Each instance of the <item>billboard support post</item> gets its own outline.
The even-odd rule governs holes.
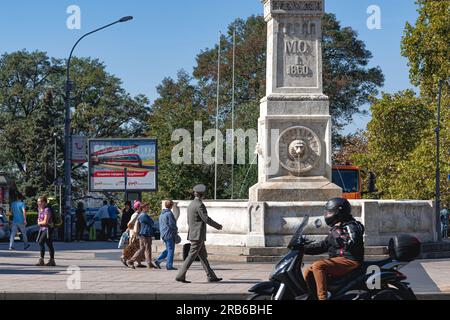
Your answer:
[[[127,175],[128,168],[124,168],[124,174],[125,190],[125,204],[128,200],[128,193],[127,189],[128,181],[128,173]]]

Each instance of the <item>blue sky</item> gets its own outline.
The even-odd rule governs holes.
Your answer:
[[[112,1],[108,0],[1,0],[0,5],[0,53],[9,52],[22,49],[47,51],[50,56],[63,58],[67,56],[74,42],[83,34],[126,15],[133,15],[136,19],[125,24],[120,24],[85,39],[76,50],[76,55],[96,57],[105,62],[109,72],[123,79],[123,85],[132,94],[144,93],[153,100],[157,97],[155,88],[165,76],[175,76],[179,69],[192,71],[196,55],[203,49],[214,46],[217,41],[219,31],[226,31],[228,24],[238,17],[244,18],[254,14],[262,14],[262,6],[259,0],[173,0],[169,1],[143,0]],[[344,26],[349,26],[356,30],[374,56],[370,65],[381,67],[386,77],[386,82],[383,91],[390,92],[411,88],[406,60],[400,54],[400,42],[406,20],[414,24],[417,16],[416,7],[413,0],[326,0],[326,11],[334,13]],[[368,30],[366,22],[369,16],[366,11],[370,5],[378,5],[381,10],[382,30]],[[69,16],[66,11],[70,5],[78,5],[81,10],[81,30],[69,30],[66,26],[66,21]],[[356,115],[354,123],[349,126],[346,131],[351,132],[358,128],[365,128],[369,118]]]

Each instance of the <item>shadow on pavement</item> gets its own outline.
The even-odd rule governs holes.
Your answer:
[[[0,268],[3,267],[14,267],[18,268],[23,267],[34,267],[34,265],[32,264],[24,264],[8,263],[0,263]]]
[[[81,264],[60,264],[58,263],[58,259],[56,257],[57,266],[53,267],[55,271],[59,272],[64,271],[71,266],[77,265],[76,266],[82,269],[94,269],[105,268],[110,270],[111,269],[121,269],[128,270],[123,265],[111,266],[110,265],[106,266],[102,265],[92,266],[85,266]],[[12,270],[10,269],[2,269],[2,267],[5,268],[31,268],[29,267],[38,268],[42,268],[38,267],[33,264],[26,264],[4,263],[0,263],[0,275],[2,273],[1,272],[7,270]],[[41,267],[43,268],[51,268],[51,267]]]
[[[237,281],[233,280],[228,281],[225,280],[220,282],[216,283],[218,284],[255,284],[261,282],[262,280],[249,281],[243,280],[245,281],[235,280]]]
[[[55,250],[58,251],[83,251],[85,250],[89,251],[100,250],[118,250],[118,242],[73,242],[69,243],[63,242],[54,242]],[[0,252],[14,253],[25,252],[21,250],[10,252],[8,243],[0,243]],[[40,247],[35,242],[30,242],[31,246],[33,247],[28,250],[36,250]],[[22,246],[22,243],[19,244]]]
[[[69,243],[61,242],[55,242],[55,250],[64,251],[81,251],[86,250],[90,251],[97,250],[120,250],[116,247],[118,247],[118,243],[116,242],[80,242],[82,243],[74,242]]]
[[[54,275],[60,273],[60,271],[50,271],[32,270],[23,270],[25,269],[19,270],[5,269],[1,270],[0,268],[0,275]]]

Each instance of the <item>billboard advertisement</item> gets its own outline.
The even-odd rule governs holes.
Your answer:
[[[93,139],[88,142],[89,150],[89,191],[92,192],[157,192],[157,141],[152,139]],[[125,179],[128,183],[125,189]]]
[[[72,162],[77,163],[84,163],[87,161],[86,156],[86,146],[87,138],[82,136],[73,136],[71,137],[72,141],[72,159],[71,157]]]

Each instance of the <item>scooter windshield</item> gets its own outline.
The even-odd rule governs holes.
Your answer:
[[[288,248],[292,250],[293,249],[299,244],[300,244],[303,233],[304,230],[307,225],[309,220],[309,216],[307,215],[305,215],[302,222],[294,234],[288,246]]]

